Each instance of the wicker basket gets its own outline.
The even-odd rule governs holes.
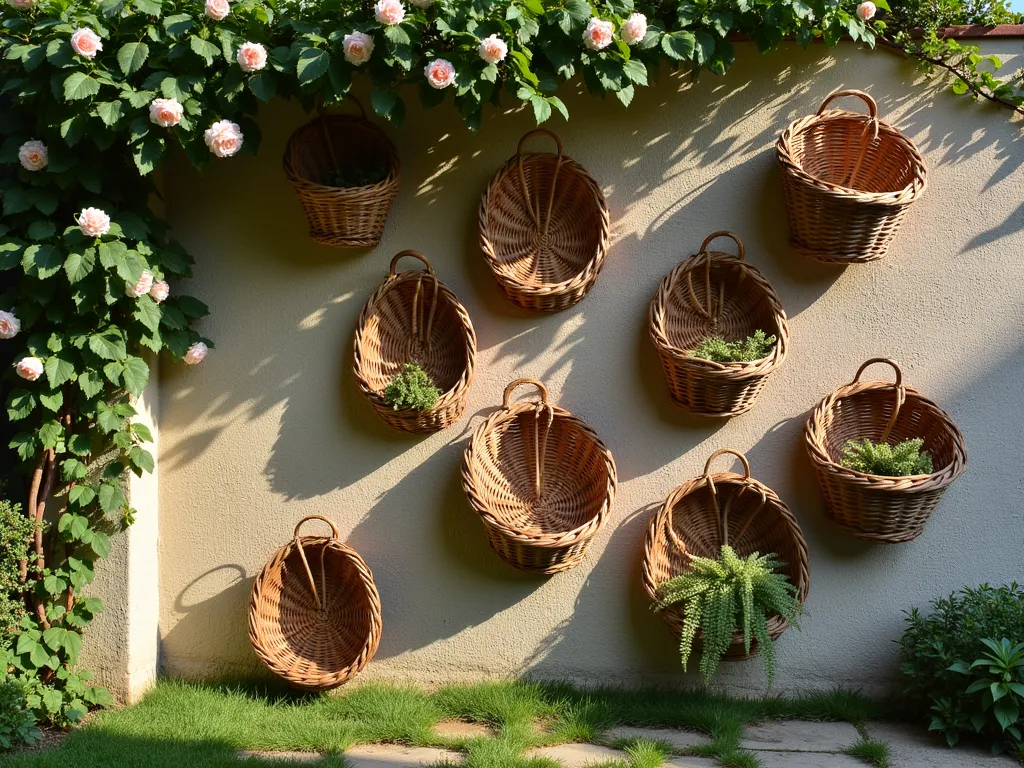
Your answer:
[[[645,592],[656,603],[658,585],[688,570],[690,555],[717,559],[723,544],[731,545],[742,558],[755,553],[776,553],[784,564],[780,569],[797,589],[797,597],[802,604],[806,599],[810,585],[808,548],[795,516],[773,491],[751,477],[747,459],[737,451],[723,449],[713,453],[706,463],[703,475],[676,488],[651,520],[645,543],[642,579]],[[727,453],[740,457],[744,470],[743,476],[729,472],[710,474],[710,466],[716,458]],[[751,652],[746,654],[743,631],[736,630],[724,659],[741,660],[757,652],[757,643],[752,637]],[[683,614],[677,606],[671,606],[659,611],[662,617],[676,635],[682,632]],[[778,638],[790,624],[777,614],[768,620],[769,633],[773,640]],[[702,631],[698,630],[695,648],[702,637]]]
[[[877,105],[868,94],[854,89],[832,93],[815,114],[795,121],[782,134],[776,143],[776,155],[782,170],[784,195],[790,224],[790,242],[797,251],[819,261],[844,264],[872,261],[883,257],[909,206],[925,192],[927,171],[923,158],[913,143],[896,129],[877,117]],[[857,96],[868,104],[868,116],[842,110],[824,110],[833,100],[845,96]]]
[[[314,690],[326,690],[342,685],[362,670],[374,655],[381,637],[382,625],[380,598],[370,569],[357,553],[340,540],[337,527],[325,517],[314,515],[305,518],[296,526],[293,540],[275,552],[254,582],[249,609],[249,637],[256,654],[275,673],[296,687]],[[299,529],[313,518],[330,524],[332,536],[299,536]]]
[[[902,371],[896,362],[882,357],[864,362],[851,383],[837,389],[818,403],[806,423],[805,436],[808,451],[825,499],[826,513],[840,528],[859,539],[884,543],[907,542],[920,536],[932,512],[946,489],[966,468],[967,456],[963,437],[948,415],[933,402],[902,382]],[[894,444],[914,438],[924,439],[922,449],[932,457],[934,470],[932,474],[900,477],[881,477],[845,468],[839,464],[847,441],[867,439]],[[886,363],[896,371],[895,383],[877,381],[861,382],[860,378],[865,369],[875,363]]]
[[[583,167],[564,154],[561,140],[552,131],[537,129],[526,133],[520,141],[516,153],[492,179],[482,198],[479,213],[481,247],[499,285],[510,300],[527,310],[549,312],[566,309],[582,299],[595,283],[609,247],[610,219],[608,208],[599,185]],[[557,153],[523,153],[524,142],[536,135],[550,136],[557,144]]]
[[[398,190],[400,174],[397,150],[382,130],[366,119],[366,112],[358,99],[348,96],[359,108],[361,115],[328,115],[320,105],[318,117],[295,131],[289,139],[283,158],[284,171],[302,205],[309,224],[311,238],[322,245],[353,248],[372,248],[379,244],[388,214]],[[389,166],[388,176],[380,183],[357,187],[339,187],[322,184],[324,180],[352,163],[364,163],[368,158]]]
[[[476,431],[464,455],[462,481],[468,500],[483,522],[492,548],[508,563],[524,571],[552,574],[573,568],[581,562],[589,544],[606,519],[617,487],[617,473],[613,457],[593,430],[579,418],[558,406],[548,405],[546,388],[532,378],[513,381],[504,392],[503,408],[489,417]],[[540,391],[540,402],[511,402],[512,391],[524,383],[535,386]]]
[[[789,332],[786,315],[776,294],[761,272],[744,261],[745,249],[739,238],[730,232],[716,232],[704,240],[699,253],[682,262],[663,278],[650,304],[649,330],[667,380],[672,399],[679,406],[693,413],[713,417],[729,417],[744,413],[752,408],[769,375],[782,363],[787,351]],[[693,357],[691,351],[710,336],[721,336],[728,340],[742,340],[759,329],[777,337],[777,343],[768,357],[752,362],[720,363]],[[732,238],[738,247],[738,256],[706,249],[712,241],[721,236]]]
[[[368,299],[360,315],[355,336],[355,374],[361,392],[385,423],[398,430],[416,433],[436,431],[450,426],[460,418],[465,408],[476,355],[476,335],[468,313],[453,292],[438,279],[426,258],[415,251],[408,250],[398,253],[392,260],[387,279]],[[409,361],[419,363],[442,393],[434,407],[428,410],[396,410],[383,399],[385,389]],[[396,273],[397,262],[404,256],[415,257],[425,265],[425,269]]]

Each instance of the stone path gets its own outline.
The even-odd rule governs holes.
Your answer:
[[[740,745],[755,754],[762,768],[864,768],[866,763],[842,752],[861,740],[861,733],[850,723],[816,723],[797,721],[776,721],[745,727]],[[962,746],[951,751],[923,730],[904,725],[888,723],[869,723],[865,728],[870,739],[889,743],[890,768],[1018,768],[1018,762],[1010,757],[994,757],[983,751]],[[706,735],[680,729],[617,726],[601,734],[598,744],[564,744],[533,748],[527,755],[556,761],[566,768],[583,768],[588,765],[615,762],[628,763],[628,755],[622,748],[629,740],[644,739],[659,742],[678,754],[710,742]],[[461,753],[451,750],[393,745],[361,745],[350,748],[344,755],[348,768],[420,768],[424,766],[457,765],[462,761]],[[494,733],[484,725],[451,721],[439,724],[434,731],[445,738],[459,739],[490,738]],[[663,768],[714,768],[720,764],[715,759],[677,754],[663,762]],[[241,752],[238,757],[260,757],[292,762],[318,762],[321,756],[310,753]]]

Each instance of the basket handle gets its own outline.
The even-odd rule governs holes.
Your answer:
[[[523,385],[532,385],[537,389],[541,397],[540,405],[548,406],[548,393],[544,384],[537,380],[529,378],[521,378],[513,381],[505,388],[503,399],[503,408],[507,410],[511,408],[511,397],[514,390]]]
[[[859,98],[866,103],[868,110],[868,115],[871,120],[877,120],[877,104],[869,94],[863,91],[854,89],[847,89],[834,91],[827,96],[815,114],[820,116],[832,101],[841,98],[850,96]]]
[[[331,539],[338,539],[340,535],[336,525],[326,517],[319,515],[310,515],[299,521],[295,528],[293,536],[296,547],[304,566],[318,611],[324,610],[326,598],[326,577],[324,565],[325,548],[321,548],[320,559],[321,581],[321,590],[317,590],[316,583],[306,557],[299,532],[302,526],[310,520],[319,520],[325,522],[331,527]]]
[[[864,128],[861,144],[855,164],[849,176],[841,186],[854,187],[869,145],[877,139],[879,131],[879,124],[877,104],[871,96],[866,92],[854,89],[834,91],[825,100],[819,108],[815,115],[820,115],[833,100],[844,97],[851,96],[859,98],[867,104],[868,110],[868,119]]]
[[[694,290],[691,271],[686,271],[687,284],[690,301],[693,309],[708,319],[713,319],[717,316],[713,311],[711,296],[711,260],[708,254],[707,247],[714,240],[720,237],[727,237],[733,240],[738,248],[738,260],[742,262],[745,258],[745,248],[739,237],[734,233],[727,231],[718,231],[705,238],[697,255],[705,255],[705,292],[708,308],[701,306]],[[718,309],[716,313],[720,315],[724,300],[725,285],[723,281],[719,286]]]
[[[898,417],[900,410],[906,399],[906,389],[903,383],[903,376],[901,368],[897,362],[888,358],[879,357],[867,360],[859,368],[851,384],[857,384],[865,369],[874,364],[881,363],[889,365],[895,371],[895,381],[893,385],[896,391],[896,405],[884,431],[882,435],[882,442],[887,442]]]
[[[535,379],[523,378],[511,382],[505,389],[503,400],[503,408],[507,410],[511,404],[511,395],[516,388],[525,384],[536,386],[541,398],[540,402],[535,405],[535,412],[534,466],[535,472],[535,499],[540,499],[546,453],[546,444],[554,417],[554,409],[548,402],[548,394],[545,386]],[[542,441],[541,437],[541,429],[542,417],[546,413],[547,417]],[[541,449],[542,442],[545,448]]]
[[[360,113],[360,117],[365,120],[368,119],[365,108],[361,101],[355,96],[348,92],[341,103],[345,103],[345,101],[350,101],[358,107]],[[317,102],[317,109],[318,113],[321,117],[325,117],[328,107],[319,96]]]
[[[729,448],[724,448],[716,451],[710,456],[706,462],[704,470],[704,476],[710,478],[710,468],[715,459],[723,455],[730,454],[740,459],[744,468],[744,479],[750,479],[750,469],[748,460],[742,452]]]
[[[408,256],[417,259],[425,265],[427,272],[433,274],[434,270],[427,258],[417,251],[411,249],[407,249],[396,254],[391,261],[389,269],[389,278],[395,278],[397,275],[397,264],[402,258]]]
[[[537,229],[542,235],[546,235],[550,221],[557,180],[564,156],[563,146],[559,137],[552,131],[542,128],[536,128],[523,135],[517,146],[516,156],[518,160],[518,168],[521,185],[525,200],[534,219]],[[547,207],[546,218],[541,222],[539,201],[535,207],[527,186],[523,164],[523,148],[526,140],[538,135],[544,135],[553,139],[557,147],[557,157]]]
[[[394,256],[390,264],[388,278],[389,282],[397,277],[396,267],[400,259],[406,256],[416,258],[426,266],[425,274],[421,274],[417,280],[411,315],[411,334],[415,339],[422,331],[424,344],[429,351],[432,338],[432,327],[434,320],[438,301],[439,282],[432,266],[422,254],[414,250],[408,249],[400,252]],[[426,313],[426,302],[423,296],[423,280],[425,276],[433,282],[433,296],[429,316]]]

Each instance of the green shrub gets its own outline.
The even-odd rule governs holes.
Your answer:
[[[694,357],[721,363],[754,361],[763,359],[770,354],[777,340],[775,336],[769,336],[762,330],[758,329],[754,334],[741,341],[727,341],[720,337],[712,337],[702,342],[692,353]]]
[[[705,682],[709,682],[729,647],[734,629],[740,629],[744,632],[745,648],[749,654],[752,639],[757,639],[769,682],[774,678],[774,647],[768,631],[768,617],[779,614],[792,622],[803,610],[796,596],[796,587],[790,583],[787,576],[776,571],[782,564],[775,554],[760,555],[756,552],[741,559],[730,546],[724,545],[717,559],[690,556],[691,571],[659,584],[656,611],[678,603],[684,617],[680,641],[681,660],[685,669],[691,654],[697,629],[704,631],[700,670]]]
[[[408,363],[403,366],[401,373],[389,384],[384,393],[384,401],[395,410],[428,410],[436,404],[441,394],[439,390],[433,383],[429,376],[419,364],[413,363]]]
[[[1006,639],[1010,650],[1024,639],[1024,590],[1014,583],[997,589],[984,584],[976,588],[966,588],[945,598],[933,601],[931,614],[924,616],[915,608],[906,615],[906,627],[900,641],[905,696],[913,714],[922,718],[930,716],[930,729],[942,733],[950,745],[955,745],[964,734],[974,734],[987,741],[996,752],[1008,748],[1020,750],[1021,719],[1019,709],[1024,699],[1024,669],[1018,666],[1003,682],[1022,686],[1000,697],[1010,700],[997,708],[993,702],[991,686],[979,682],[992,674],[989,667],[999,667],[990,657]],[[1016,702],[1016,718],[1008,705]],[[1004,726],[1012,719],[1012,729]]]
[[[24,611],[23,591],[32,587],[32,583],[21,585],[19,568],[21,560],[27,557],[30,538],[34,529],[34,522],[21,512],[21,507],[12,503],[5,499],[0,499],[0,649],[15,634]],[[0,668],[0,675],[5,671]]]
[[[36,743],[42,738],[36,723],[36,718],[27,706],[25,692],[21,685],[11,680],[0,680],[0,749],[7,750],[22,745]]]
[[[933,469],[933,463],[929,454],[920,450],[923,444],[923,439],[915,439],[904,441],[894,447],[886,443],[875,443],[866,439],[862,441],[848,441],[844,448],[844,454],[840,462],[843,467],[868,474],[890,477],[930,474]]]

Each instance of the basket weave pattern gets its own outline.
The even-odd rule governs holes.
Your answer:
[[[394,145],[380,129],[368,120],[361,104],[352,97],[348,97],[358,105],[363,115],[328,115],[322,111],[317,118],[296,130],[289,139],[283,159],[285,173],[301,203],[309,225],[311,238],[318,243],[330,246],[356,248],[372,248],[379,244],[388,214],[398,191],[400,177],[399,158]],[[388,166],[388,176],[380,183],[359,187],[337,187],[324,184],[324,180],[353,164],[365,164],[368,158]]]
[[[610,213],[599,185],[583,167],[564,154],[560,139],[550,131],[538,129],[528,133],[520,140],[517,152],[491,180],[482,198],[479,211],[480,243],[486,259],[501,289],[510,300],[527,310],[549,312],[565,309],[582,299],[596,282],[608,250],[610,237]],[[557,153],[523,153],[524,143],[538,133],[550,137],[557,143]]]
[[[704,474],[676,488],[651,520],[645,542],[642,580],[644,589],[652,601],[656,603],[658,585],[689,570],[690,555],[717,559],[723,544],[731,545],[741,558],[756,552],[763,554],[775,552],[784,564],[780,569],[797,589],[797,597],[802,604],[806,599],[810,585],[808,548],[795,516],[773,491],[750,477],[749,464],[741,453],[727,448],[713,453],[705,465]],[[739,457],[743,464],[744,474],[709,472],[712,462],[726,452]],[[741,660],[756,653],[756,642],[752,637],[751,652],[747,654],[742,630],[735,630],[725,660]],[[679,607],[670,605],[659,613],[674,633],[681,634],[684,616]],[[768,619],[769,634],[774,641],[790,626],[783,617],[776,615]],[[702,631],[698,630],[695,645],[702,637]]]
[[[925,192],[927,172],[924,160],[914,144],[896,129],[878,118],[876,102],[863,91],[847,90],[831,94],[814,115],[796,120],[783,132],[776,144],[776,155],[782,171],[784,196],[790,225],[790,241],[795,250],[815,260],[843,264],[869,262],[883,257],[910,205]],[[833,100],[845,96],[857,96],[868,105],[869,115],[840,110],[825,110]]]
[[[316,515],[302,519],[296,527],[293,540],[274,553],[253,584],[249,612],[249,638],[255,652],[269,669],[296,687],[314,690],[327,690],[344,684],[365,667],[376,651],[382,632],[381,604],[371,571],[358,553],[339,540],[337,528],[326,518]],[[313,518],[331,525],[331,537],[298,536],[302,525]]]
[[[506,561],[520,570],[550,574],[570,569],[581,562],[588,546],[608,515],[617,485],[617,471],[611,454],[588,424],[566,410],[548,403],[546,388],[538,381],[523,379],[512,382],[505,391],[503,407],[478,427],[463,457],[462,484],[470,504],[482,520],[492,548]],[[540,402],[510,402],[513,390],[524,383],[535,386],[541,394]]]
[[[824,496],[827,515],[841,528],[855,537],[872,542],[897,543],[909,541],[920,536],[932,512],[947,488],[966,468],[967,456],[963,436],[947,414],[935,403],[903,383],[901,370],[896,362],[882,357],[864,362],[851,383],[839,388],[824,398],[811,413],[805,428],[806,446]],[[880,477],[845,468],[839,464],[847,441],[867,439],[894,444],[914,438],[924,439],[922,450],[932,456],[933,474],[901,477]],[[877,381],[861,382],[860,378],[866,368],[875,363],[886,363],[896,371],[896,383]]]
[[[744,246],[736,235],[728,232],[716,232],[704,240],[699,253],[676,266],[661,282],[649,308],[649,333],[657,351],[674,403],[694,414],[717,417],[731,417],[750,410],[771,373],[782,363],[788,349],[789,331],[786,315],[774,290],[758,269],[746,263]],[[776,345],[766,358],[748,362],[722,363],[694,358],[689,352],[710,336],[720,336],[728,340],[742,340],[759,329],[777,337]],[[732,238],[738,247],[738,256],[706,249],[713,239],[721,236]]]
[[[398,430],[410,432],[428,432],[443,429],[455,423],[464,411],[475,362],[477,339],[468,313],[453,292],[438,279],[426,258],[414,251],[402,251],[393,258],[387,279],[368,299],[361,312],[355,335],[355,376],[361,392],[385,423]],[[407,362],[418,362],[442,393],[435,406],[427,410],[396,410],[383,399],[385,390]],[[410,256],[423,262],[425,269],[396,273],[397,262],[404,256]]]

